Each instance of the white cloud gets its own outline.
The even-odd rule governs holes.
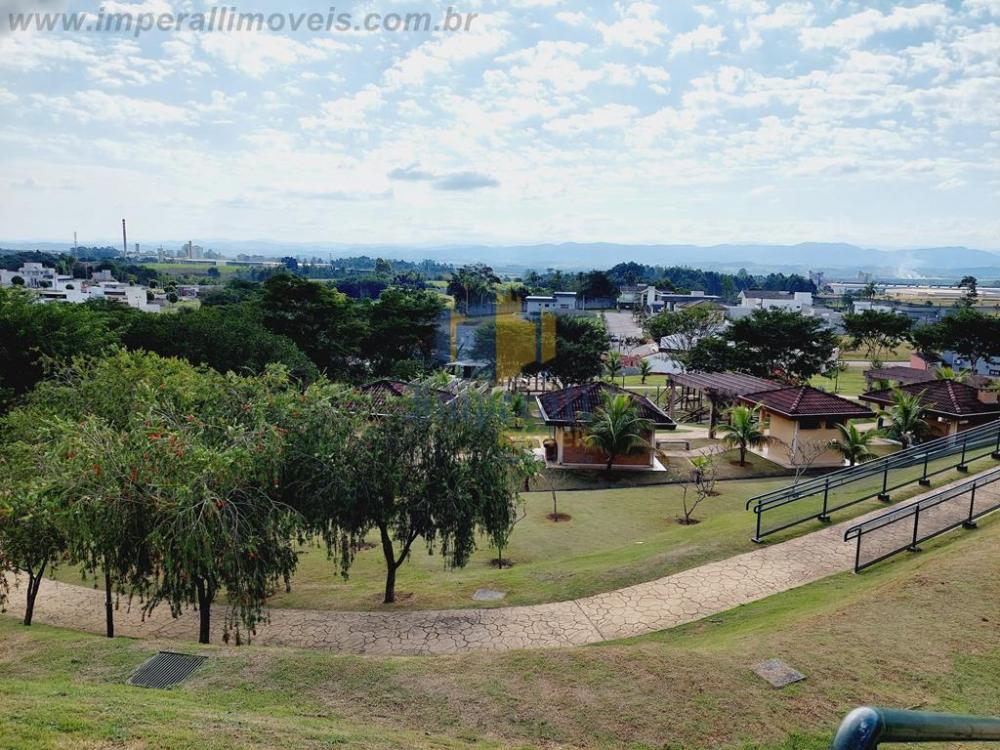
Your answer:
[[[12,104],[18,101],[18,96],[4,87],[0,87],[0,105],[4,105],[4,106]]]
[[[886,15],[875,9],[869,9],[835,21],[831,25],[824,27],[810,27],[802,30],[800,37],[803,46],[807,49],[814,49],[826,47],[851,47],[860,45],[875,34],[931,26],[941,23],[949,17],[950,12],[946,6],[935,2],[929,2],[914,6],[898,6]]]
[[[554,15],[555,19],[574,27],[579,27],[585,25],[588,20],[587,14],[580,12],[560,12]]]
[[[307,130],[319,130],[324,129],[333,131],[364,130],[371,125],[369,116],[385,104],[381,90],[376,85],[370,85],[354,94],[326,102],[321,105],[319,114],[307,116],[300,119],[301,126]]]
[[[561,135],[569,136],[601,130],[614,129],[624,129],[634,118],[638,111],[636,107],[616,104],[609,104],[584,113],[576,114],[550,121],[544,125],[545,130]]]
[[[679,34],[672,41],[670,51],[670,57],[675,57],[679,55],[700,51],[710,54],[715,54],[727,38],[721,26],[709,26],[703,23],[693,30]]]
[[[51,97],[35,93],[31,98],[37,107],[54,115],[65,116],[84,122],[107,122],[129,127],[137,125],[159,125],[164,126],[190,124],[195,120],[192,110],[154,100],[137,98],[119,94],[112,95],[100,90],[88,90],[74,93],[71,97]]]
[[[315,44],[307,44],[286,36],[262,32],[244,32],[219,32],[205,33],[198,36],[202,48],[210,55],[219,59],[227,66],[250,77],[258,78],[275,70],[322,61],[328,57],[329,52]]]
[[[510,34],[502,28],[505,18],[496,14],[492,16],[484,15],[473,31],[448,35],[427,41],[415,48],[385,71],[383,79],[387,87],[391,89],[420,85],[432,77],[441,75],[451,70],[455,65],[491,55],[501,50],[510,39]]]
[[[606,44],[620,46],[645,52],[651,48],[662,45],[664,36],[669,32],[667,26],[656,18],[659,9],[654,3],[642,1],[626,3],[619,1],[614,6],[620,20],[610,24],[599,22],[595,26],[601,34]]]

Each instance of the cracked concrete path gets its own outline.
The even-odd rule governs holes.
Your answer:
[[[271,609],[269,623],[261,625],[252,641],[256,644],[330,649],[338,652],[389,655],[419,655],[574,646],[636,636],[678,626],[848,570],[853,568],[854,544],[842,541],[845,528],[885,511],[881,510],[793,539],[645,583],[576,600],[519,607],[405,612],[350,612]],[[45,579],[40,589],[34,619],[38,623],[99,633],[104,633],[103,591]],[[117,635],[196,641],[198,629],[197,613],[189,611],[176,619],[162,606],[144,621],[137,606],[129,611],[124,604],[116,613]],[[8,609],[9,616],[23,617],[23,588],[12,589]],[[213,642],[220,643],[224,606],[213,609]],[[942,491],[940,486],[925,494]]]

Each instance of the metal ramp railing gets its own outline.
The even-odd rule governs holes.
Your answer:
[[[876,497],[888,502],[891,492],[914,483],[930,486],[931,477],[953,469],[967,471],[969,462],[989,456],[1000,460],[1000,421],[995,421],[960,433],[924,443],[873,461],[833,472],[750,498],[745,507],[756,515],[754,541],[759,542],[767,536],[812,520],[829,521],[830,514]]]
[[[954,486],[914,503],[891,510],[877,517],[851,527],[844,533],[845,542],[856,540],[856,548],[854,569],[856,573],[904,550],[917,551],[920,543],[959,527],[974,528],[977,520],[990,513],[1000,510],[1000,467],[985,473],[970,481]]]

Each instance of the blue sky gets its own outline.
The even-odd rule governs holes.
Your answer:
[[[608,241],[670,243],[847,241],[881,248],[959,244],[1000,250],[1000,0],[885,2],[718,0],[701,4],[556,0],[452,1],[457,11],[478,13],[467,33],[257,32],[52,33],[7,31],[7,0],[0,36],[0,237],[66,240],[78,229],[82,242],[113,238],[124,215],[136,241],[199,238],[391,243]],[[433,12],[436,19],[450,3],[384,1],[336,5],[337,12]],[[104,2],[105,11],[195,12],[212,6],[199,0]],[[236,3],[240,12],[329,12],[330,3],[270,4]],[[20,10],[97,10],[98,3],[22,2]]]

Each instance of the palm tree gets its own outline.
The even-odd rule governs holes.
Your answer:
[[[870,444],[877,434],[874,430],[862,432],[852,420],[846,424],[835,424],[839,434],[839,438],[830,442],[829,446],[840,453],[848,461],[850,466],[869,461],[878,456],[870,450]]]
[[[961,383],[966,381],[970,373],[968,369],[961,369],[957,370],[949,366],[941,366],[935,369],[935,377],[940,380],[948,380]]]
[[[647,377],[653,374],[653,366],[647,359],[640,359],[638,363],[638,371],[641,378],[641,382],[644,386],[646,383]]]
[[[899,441],[905,450],[928,434],[930,429],[925,417],[926,411],[922,404],[922,397],[924,392],[917,394],[911,394],[898,388],[893,388],[893,404],[887,409],[881,410],[879,414],[881,418],[890,420],[889,426],[884,429],[884,434],[891,438]]]
[[[608,391],[604,395],[602,406],[597,409],[593,415],[583,415],[582,420],[588,422],[586,435],[584,439],[586,445],[602,451],[607,454],[606,471],[611,472],[615,459],[620,455],[629,453],[636,449],[649,447],[649,442],[642,436],[654,429],[651,422],[639,416],[638,406],[628,394]]]
[[[612,351],[608,353],[604,365],[605,371],[610,381],[614,381],[616,377],[620,376],[623,366],[622,359],[620,353]]]
[[[742,467],[746,465],[746,454],[749,448],[760,447],[767,444],[771,439],[762,432],[760,417],[760,408],[737,405],[725,410],[728,421],[718,425],[716,429],[723,434],[723,442],[731,448],[738,448],[740,457],[738,464]]]
[[[524,419],[528,414],[528,403],[523,393],[515,392],[509,396],[509,406],[513,419],[513,424],[516,429],[521,429],[524,425]]]

